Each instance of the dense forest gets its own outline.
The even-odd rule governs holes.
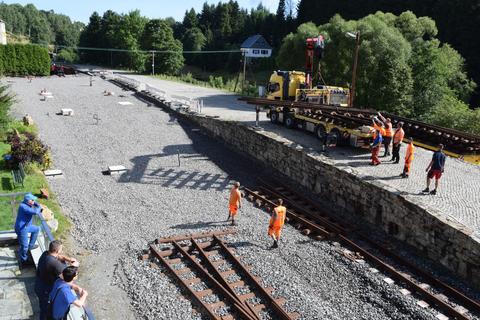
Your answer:
[[[80,22],[72,22],[68,16],[60,14],[56,14],[53,10],[48,11],[38,10],[34,5],[30,4],[23,6],[19,4],[7,4],[0,2],[0,19],[4,21],[6,25],[6,31],[12,34],[27,36],[31,42],[42,44],[53,44],[71,46],[77,46],[81,32],[85,25]]]
[[[221,70],[232,74],[238,71],[241,64],[240,45],[248,36],[262,34],[274,48],[274,57],[251,61],[255,70],[270,70],[278,68],[302,70],[304,65],[304,42],[306,37],[322,34],[326,37],[326,53],[322,63],[322,75],[327,83],[345,86],[350,86],[354,42],[343,35],[348,31],[360,31],[361,39],[356,102],[360,105],[384,109],[438,124],[480,133],[474,124],[480,124],[480,109],[470,110],[469,106],[480,106],[480,93],[475,83],[480,83],[480,44],[477,40],[480,27],[480,7],[477,0],[362,0],[350,1],[300,0],[295,7],[292,0],[279,0],[278,9],[272,13],[262,6],[248,10],[240,7],[237,1],[231,1],[215,4],[205,3],[199,12],[192,9],[186,11],[182,21],[171,18],[151,19],[144,17],[138,10],[127,13],[117,13],[110,10],[100,15],[95,11],[86,26],[50,11],[37,10],[33,5],[12,5],[0,4],[0,18],[6,21],[7,31],[28,36],[32,42],[67,46],[58,53],[65,59],[132,69],[141,72],[152,72],[152,50],[162,51],[155,53],[155,73],[179,74],[185,65],[208,72]],[[209,54],[198,54],[200,50]]]

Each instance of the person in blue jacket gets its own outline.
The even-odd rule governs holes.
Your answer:
[[[21,267],[27,264],[28,257],[27,255],[29,250],[36,248],[38,245],[35,244],[40,228],[32,224],[32,219],[34,215],[38,215],[42,209],[39,204],[35,201],[37,197],[30,193],[27,193],[19,207],[17,216],[15,224],[15,230],[19,244],[19,256]],[[29,240],[29,234],[31,235]]]

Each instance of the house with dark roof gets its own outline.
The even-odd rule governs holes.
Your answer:
[[[262,35],[255,35],[248,38],[243,42],[241,46],[241,50],[245,55],[247,57],[257,58],[270,57],[272,52],[272,48]]]

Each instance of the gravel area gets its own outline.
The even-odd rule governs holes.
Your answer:
[[[339,167],[359,175],[369,176],[374,180],[382,183],[405,194],[410,202],[416,203],[427,209],[434,208],[442,213],[450,219],[464,225],[466,229],[472,231],[472,235],[480,239],[480,166],[471,164],[452,158],[448,158],[445,169],[445,173],[442,177],[439,191],[436,196],[426,196],[420,191],[425,188],[426,180],[425,169],[428,165],[432,157],[432,151],[420,148],[416,148],[414,161],[409,179],[402,179],[398,176],[403,170],[406,145],[401,148],[401,160],[398,165],[388,161],[391,157],[381,158],[383,165],[373,167],[368,165],[370,156],[368,152],[352,148],[333,148],[324,153],[327,158]],[[250,125],[254,124],[255,118],[254,106],[245,103],[237,100],[238,96],[218,90],[209,88],[197,87],[187,84],[157,79],[149,76],[128,75],[128,77],[146,83],[171,95],[184,96],[203,100],[205,104],[202,113],[230,120],[239,121]],[[320,151],[320,143],[315,137],[301,130],[291,130],[279,125],[271,124],[263,111],[260,115],[260,126],[266,131],[275,133],[308,149]]]
[[[30,83],[24,79],[12,79],[12,90],[17,93],[16,115],[29,113],[38,124],[41,137],[52,149],[55,168],[63,170],[65,176],[50,180],[51,186],[57,195],[64,211],[73,221],[72,237],[79,247],[77,251],[82,253],[81,282],[90,292],[88,300],[99,319],[201,319],[172,277],[161,268],[151,268],[149,261],[138,261],[138,256],[151,241],[159,237],[224,228],[227,211],[228,189],[233,178],[250,185],[259,171],[258,166],[227,149],[186,124],[179,124],[160,109],[150,107],[110,83],[97,79],[92,87],[88,87],[89,77],[73,77],[36,79]],[[302,315],[301,319],[434,319],[438,312],[432,309],[417,306],[415,297],[401,295],[399,285],[383,282],[384,274],[370,272],[368,264],[355,263],[343,257],[331,242],[314,242],[290,226],[285,226],[279,249],[270,250],[271,242],[266,235],[269,216],[246,201],[238,216],[238,234],[224,237],[237,251],[243,262],[252,266],[252,272],[261,277],[265,284],[275,288],[274,295],[288,299],[287,308]],[[129,170],[121,175],[106,176],[101,173],[111,165],[123,165]],[[44,87],[53,92],[54,98],[45,102],[40,101],[38,93]],[[61,108],[72,108],[76,114],[72,117],[55,116]],[[101,95],[104,90],[114,91],[117,95],[106,97]],[[94,125],[93,114],[97,114],[101,120],[99,125]],[[130,101],[133,105],[119,105],[124,101]]]

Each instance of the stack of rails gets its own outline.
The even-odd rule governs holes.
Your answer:
[[[384,112],[382,115],[391,119],[394,127],[400,122],[404,123],[404,129],[406,137],[412,137],[417,145],[426,149],[435,150],[440,143],[444,144],[446,154],[453,157],[460,158],[473,163],[480,163],[480,136],[473,134],[434,125]],[[323,117],[336,124],[342,125],[348,128],[358,127],[364,125],[371,125],[371,117],[377,113],[377,110],[329,106],[305,102],[285,101],[276,101],[263,98],[242,97],[238,99],[249,104],[260,106],[271,106],[281,108],[296,109],[301,114],[307,116],[316,118]]]

